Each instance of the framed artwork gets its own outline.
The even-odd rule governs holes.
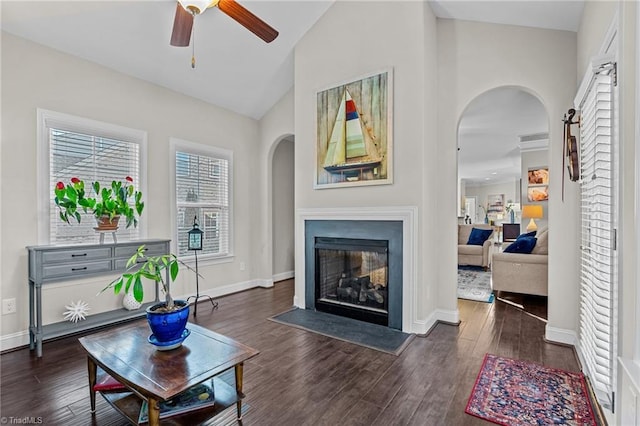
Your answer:
[[[533,168],[528,170],[528,186],[537,185],[549,185],[549,175],[548,168],[544,167],[545,168]]]
[[[383,71],[316,92],[316,164],[314,188],[318,189],[366,185],[392,184],[392,69]]]
[[[488,195],[487,200],[487,214],[489,215],[493,214],[495,215],[504,213],[505,206],[504,201],[504,194],[494,194],[492,195]]]
[[[533,202],[548,201],[548,185],[539,185],[537,186],[530,186],[527,191],[527,199],[529,202]]]
[[[549,174],[548,167],[537,167],[528,169],[528,177],[527,200],[530,202],[548,201]]]

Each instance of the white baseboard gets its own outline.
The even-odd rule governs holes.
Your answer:
[[[272,279],[257,279],[253,281],[256,282],[257,286],[256,284],[257,287],[268,288],[272,288],[274,285],[274,280]]]
[[[10,350],[18,347],[25,346],[29,344],[29,331],[21,331],[19,332],[3,336],[0,339],[0,351]]]
[[[202,291],[200,294],[209,296],[215,299],[226,295],[258,287],[267,288],[273,287],[274,283],[273,279],[255,279],[248,281],[242,282],[215,288]],[[27,345],[29,344],[29,334],[28,330],[26,330],[0,337],[0,350],[3,351],[12,349]],[[186,295],[174,296],[174,299],[179,299],[186,300],[189,296],[193,296],[193,294],[188,294]]]
[[[577,346],[577,336],[575,331],[568,329],[564,329],[553,327],[547,324],[545,328],[545,338],[547,341],[564,344],[568,345]]]
[[[426,320],[415,320],[412,325],[412,330],[405,332],[409,332],[419,334],[427,334],[438,322],[442,322],[450,324],[457,324],[460,322],[459,317],[459,310],[449,310],[435,309]]]
[[[273,280],[269,279],[255,279],[251,280],[214,288],[201,291],[200,294],[207,295],[213,298],[221,297],[230,294],[254,288],[258,287],[265,288],[273,287]],[[185,299],[194,294],[175,296],[174,299]]]
[[[290,279],[295,277],[295,272],[296,271],[292,270],[273,275],[273,281],[276,282],[285,280]]]

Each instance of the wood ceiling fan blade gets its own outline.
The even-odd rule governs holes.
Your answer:
[[[194,16],[186,10],[176,1],[177,6],[176,10],[170,44],[171,46],[182,47],[189,46],[192,29],[194,20]]]
[[[278,31],[273,28],[234,0],[220,0],[218,4],[219,9],[263,40],[268,43],[274,40],[279,35]]]

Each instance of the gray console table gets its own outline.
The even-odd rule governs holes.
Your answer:
[[[145,244],[148,255],[160,255],[170,253],[170,240],[158,239],[154,240],[142,240],[119,243],[63,246],[28,246],[29,316],[30,350],[36,349],[37,357],[42,357],[42,344],[43,340],[72,334],[106,325],[125,321],[145,316],[146,307],[159,301],[159,290],[156,285],[155,300],[144,305],[138,310],[129,311],[124,308],[88,316],[85,320],[77,322],[63,321],[42,326],[42,286],[49,283],[102,275],[116,274],[125,270],[127,261],[136,251],[139,246]]]

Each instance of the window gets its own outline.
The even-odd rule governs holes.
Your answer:
[[[232,155],[230,151],[214,148],[182,141],[173,140],[172,144],[175,172],[175,192],[177,212],[176,217],[176,236],[177,252],[178,256],[190,256],[187,246],[188,231],[193,228],[194,218],[203,232],[203,247],[202,254],[212,257],[226,257],[231,255],[231,240],[230,236],[231,224],[231,197]]]
[[[53,186],[60,181],[68,183],[73,176],[86,181],[85,189],[91,196],[95,196],[89,183],[99,181],[103,187],[109,187],[112,180],[123,180],[127,175],[132,178],[136,188],[145,193],[143,174],[144,155],[146,140],[146,132],[44,110],[38,110],[38,146],[39,198],[39,203],[47,203],[40,208],[45,219],[39,223],[38,234],[40,243],[57,244],[72,244],[98,240],[94,231],[95,221],[91,214],[81,212],[81,223],[68,224],[60,220],[54,198]],[[140,238],[143,233],[139,222],[138,228],[121,226],[117,232],[118,241],[124,241]]]
[[[616,215],[617,197],[615,172],[617,144],[612,132],[615,110],[615,99],[614,85],[615,63],[607,62],[600,65],[590,79],[589,84],[579,105],[581,113],[580,138],[580,205],[581,223],[580,306],[579,347],[584,363],[584,372],[590,379],[600,403],[607,408],[612,407],[616,376],[615,355],[617,351],[615,338],[617,331],[615,323],[617,291]]]

